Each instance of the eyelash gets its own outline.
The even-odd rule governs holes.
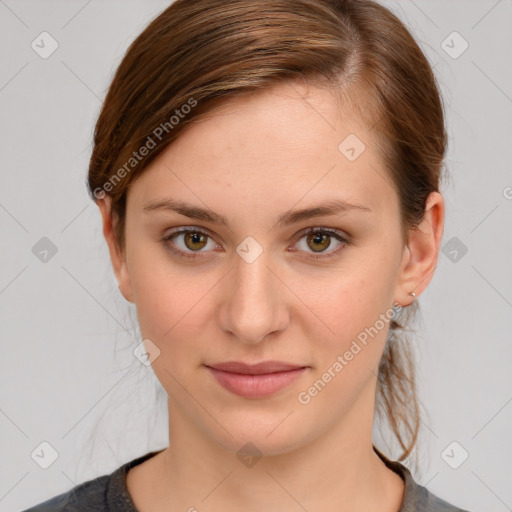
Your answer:
[[[307,258],[318,260],[330,258],[341,252],[345,247],[351,243],[346,237],[341,235],[339,231],[328,228],[313,227],[306,230],[299,236],[296,243],[309,234],[318,233],[331,236],[343,244],[339,248],[327,253],[319,253],[319,255],[313,254]],[[210,239],[214,238],[206,231],[202,229],[194,227],[191,227],[186,229],[181,229],[170,234],[164,236],[161,240],[171,252],[183,258],[187,258],[191,259],[198,258],[201,251],[192,252],[184,251],[175,248],[174,244],[172,244],[172,240],[183,234],[190,233],[198,233],[206,236]]]

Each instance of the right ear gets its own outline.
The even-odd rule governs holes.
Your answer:
[[[102,217],[103,230],[103,234],[107,243],[113,268],[121,293],[127,301],[134,303],[132,288],[125,257],[119,246],[115,237],[114,226],[115,220],[112,215],[111,208],[111,197],[106,195],[102,198],[96,200]]]

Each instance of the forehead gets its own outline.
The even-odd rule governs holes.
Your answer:
[[[132,185],[128,198],[128,203],[139,204],[169,195],[203,202],[216,211],[225,210],[239,202],[247,210],[250,205],[268,208],[279,204],[279,209],[290,208],[300,200],[300,206],[334,197],[365,204],[376,210],[397,199],[374,143],[361,121],[349,113],[341,112],[337,100],[327,89],[289,84],[280,85],[265,91],[228,100],[217,107],[208,116],[187,130],[155,160]]]

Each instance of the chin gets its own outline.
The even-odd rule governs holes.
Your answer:
[[[233,433],[233,438],[223,436],[223,439],[216,439],[216,441],[224,450],[235,453],[240,458],[246,455],[261,456],[276,456],[289,453],[300,447],[302,444],[297,438],[293,439],[282,436],[273,436],[267,437],[267,433],[255,432],[253,434],[245,432]]]
[[[240,456],[247,451],[254,451],[255,455],[274,456],[291,452],[307,443],[307,439],[312,435],[304,418],[299,417],[300,409],[289,407],[275,409],[271,412],[266,413],[261,411],[247,412],[238,409],[237,413],[230,414],[228,418],[218,418],[220,423],[228,426],[229,434],[223,428],[218,428],[208,433],[210,438],[227,451],[233,452]]]

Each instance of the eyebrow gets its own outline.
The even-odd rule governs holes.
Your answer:
[[[369,212],[373,211],[369,207],[340,200],[332,200],[316,206],[292,211],[288,211],[280,215],[275,222],[277,226],[282,227],[320,216],[329,216],[352,211],[361,212]],[[190,218],[204,221],[225,226],[229,229],[231,229],[229,222],[222,216],[208,209],[204,209],[185,202],[168,198],[150,202],[144,205],[143,210],[146,213],[157,211],[166,211],[175,212]]]

